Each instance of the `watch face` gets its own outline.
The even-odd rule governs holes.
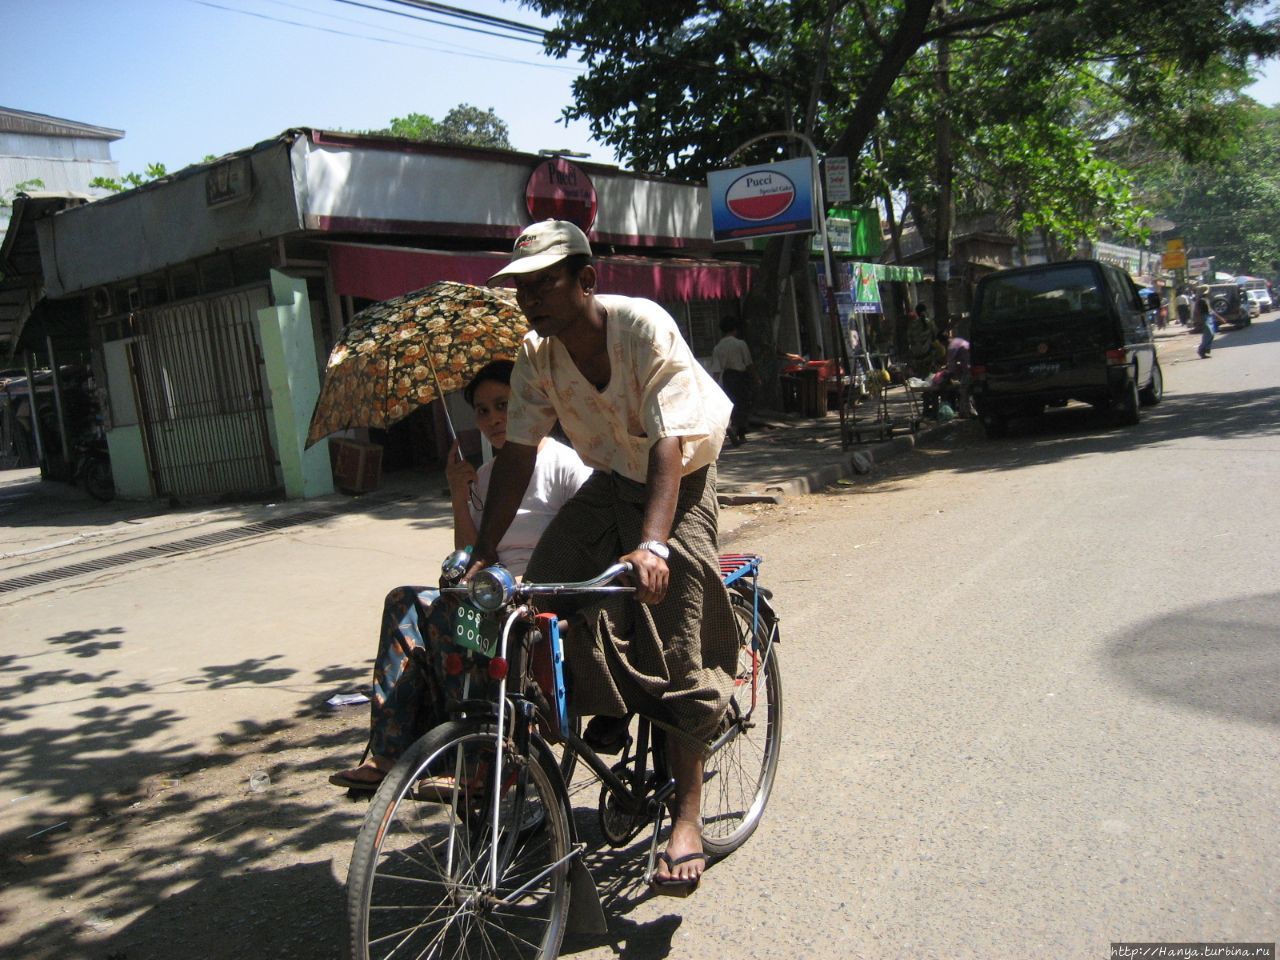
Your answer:
[[[670,553],[669,547],[665,544],[657,541],[648,541],[643,545],[645,549],[664,560],[669,559]]]

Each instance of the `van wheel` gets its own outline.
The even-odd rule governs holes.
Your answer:
[[[1138,424],[1140,419],[1140,402],[1138,386],[1135,379],[1130,379],[1122,396],[1114,410],[1116,421],[1121,426],[1133,426]]]
[[[986,437],[990,439],[997,439],[1006,436],[1008,431],[1008,418],[999,414],[983,414],[980,419]]]
[[[1148,386],[1140,392],[1140,401],[1143,406],[1153,406],[1159,403],[1163,396],[1162,371],[1157,361],[1153,366],[1151,378]]]

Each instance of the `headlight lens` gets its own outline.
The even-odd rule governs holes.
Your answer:
[[[473,604],[482,610],[490,612],[497,611],[511,600],[514,595],[515,580],[511,573],[503,567],[495,565],[480,571],[469,582],[469,596]]]

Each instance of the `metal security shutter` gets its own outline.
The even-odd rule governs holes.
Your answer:
[[[268,421],[269,393],[265,388],[256,311],[270,305],[270,291],[264,284],[216,296],[136,311],[132,318],[133,339],[129,346],[129,356],[153,486],[158,496],[179,497],[256,495],[278,490],[277,459],[271,445]]]

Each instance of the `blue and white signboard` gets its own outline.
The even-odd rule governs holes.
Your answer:
[[[713,223],[713,240],[724,241],[781,234],[813,232],[818,229],[814,216],[812,165],[807,157],[780,162],[708,173]]]

